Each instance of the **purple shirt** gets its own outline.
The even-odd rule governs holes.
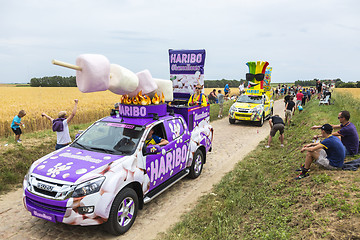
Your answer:
[[[350,122],[346,123],[348,124],[342,125],[341,124],[341,128],[338,132],[341,136],[341,140],[343,144],[346,148],[350,155],[354,155],[358,153],[359,145],[359,137],[357,131],[357,130],[354,124]]]

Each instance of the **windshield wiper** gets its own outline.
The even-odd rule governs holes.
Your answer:
[[[115,151],[107,149],[100,148],[94,147],[90,147],[90,150],[94,150],[103,152],[108,153],[114,153]]]
[[[76,144],[82,148],[86,150],[92,150],[90,148],[83,145],[77,142],[73,143]]]

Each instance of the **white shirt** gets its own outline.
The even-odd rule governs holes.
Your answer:
[[[56,132],[57,134],[57,144],[67,144],[71,142],[70,133],[69,135],[69,130],[67,122],[67,119],[66,119],[62,122],[63,124],[63,131],[61,132]]]

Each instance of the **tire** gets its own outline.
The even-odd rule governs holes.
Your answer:
[[[234,124],[236,120],[234,119],[229,118],[229,122],[230,124]]]
[[[263,126],[264,122],[264,116],[263,114],[259,122],[257,122],[257,125],[261,127]]]
[[[129,230],[134,222],[136,218],[139,205],[138,197],[136,193],[132,188],[126,188],[119,192],[114,201],[111,207],[109,216],[108,221],[104,224],[106,230],[110,233],[114,235],[119,235],[123,234]]]
[[[201,150],[197,149],[195,153],[194,154],[192,165],[191,164],[190,170],[189,177],[193,179],[199,177],[202,171],[204,162],[204,158],[203,154]]]

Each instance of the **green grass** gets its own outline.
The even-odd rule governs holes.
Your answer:
[[[311,126],[327,123],[338,124],[337,113],[342,110],[348,110],[351,114],[351,121],[356,124],[360,122],[359,107],[360,103],[348,96],[335,94],[336,104],[328,106],[318,106],[318,99],[307,103],[302,114],[295,114],[294,125],[285,129],[285,148],[273,147],[267,149],[263,148],[267,140],[260,143],[259,147],[248,155],[214,187],[213,193],[202,197],[196,207],[182,217],[182,221],[176,224],[174,228],[159,237],[163,239],[321,239],[348,239],[360,237],[360,230],[357,225],[360,218],[360,188],[358,172],[346,171],[331,171],[321,169],[314,164],[311,168],[310,176],[299,181],[293,179],[298,173],[294,171],[305,160],[305,153],[300,152],[301,147],[306,143],[310,142],[313,135],[318,134],[318,130],[310,130]],[[279,141],[276,136],[273,140],[273,146],[278,146]],[[357,158],[353,157],[346,160]]]

